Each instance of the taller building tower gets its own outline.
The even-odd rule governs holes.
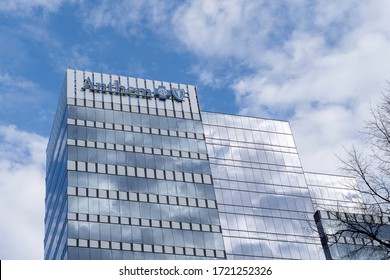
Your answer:
[[[194,86],[72,70],[67,72],[47,150],[45,237],[45,259],[222,259],[226,258],[208,156],[196,91]]]

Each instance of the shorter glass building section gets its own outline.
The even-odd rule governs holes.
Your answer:
[[[390,248],[379,243],[382,242],[389,243],[390,237],[390,216],[376,216],[361,214],[318,210],[315,214],[315,219],[320,236],[326,258],[330,260],[348,259],[379,260],[386,260],[390,259]],[[368,238],[369,234],[362,234],[362,232],[372,233],[373,238]]]
[[[340,183],[340,179],[354,181],[348,178],[304,172],[299,157],[288,122],[200,111],[195,86],[74,70],[67,71],[47,149],[45,233],[45,259],[325,259],[330,253],[316,227],[325,221],[319,213],[315,222],[313,215],[318,210],[334,211],[341,203],[349,211],[355,209],[361,198],[349,188]]]
[[[317,210],[323,210],[339,212],[356,212],[361,208],[363,201],[362,194],[356,190],[356,180],[351,177],[305,172],[305,176],[306,180],[314,207]]]
[[[356,188],[356,182],[355,178],[323,174],[305,173],[305,175],[316,212],[314,216],[319,235],[323,246],[326,259],[390,259],[390,249],[377,242],[381,240],[385,241],[390,240],[390,221],[388,216],[378,216],[368,215],[364,211],[364,202],[362,194]]]
[[[313,206],[290,128],[287,122],[222,114],[203,112],[202,115],[208,150],[224,240],[227,259],[325,259],[318,234],[311,229],[315,227],[312,217],[314,210]]]

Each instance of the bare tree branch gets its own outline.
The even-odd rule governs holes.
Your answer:
[[[357,185],[349,186],[359,193],[364,199],[363,203],[355,210],[360,213],[349,213],[341,208],[337,211],[333,212],[328,212],[330,219],[338,223],[333,223],[333,229],[326,229],[322,224],[321,227],[323,229],[322,238],[325,238],[335,246],[341,246],[342,243],[349,238],[353,239],[353,245],[347,246],[349,250],[344,257],[349,258],[355,258],[363,256],[370,258],[390,259],[390,141],[390,87],[383,95],[379,104],[370,108],[371,118],[366,123],[365,130],[363,134],[366,138],[367,147],[364,151],[360,151],[354,146],[348,149],[345,148],[345,156],[339,158],[342,167],[341,168],[345,173],[356,178]]]

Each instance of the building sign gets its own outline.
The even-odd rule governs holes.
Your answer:
[[[164,101],[170,98],[179,102],[182,102],[186,96],[185,90],[175,88],[171,90],[161,85],[153,91],[149,89],[129,87],[121,86],[118,80],[113,81],[113,83],[107,83],[109,84],[101,83],[93,83],[89,77],[84,80],[84,85],[81,89],[85,91],[88,89],[94,92],[108,93],[120,95],[126,95],[135,97],[152,98],[158,98]]]

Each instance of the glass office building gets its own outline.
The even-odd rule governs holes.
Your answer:
[[[211,167],[227,257],[234,259],[320,259],[324,257],[317,233],[311,229],[315,226],[311,219],[314,209],[290,128],[288,122],[212,113],[201,113],[206,135],[207,146]]]
[[[200,111],[195,86],[72,70],[67,71],[47,150],[45,234],[45,259],[326,259],[313,215],[322,206],[339,201],[351,195],[350,190],[342,190],[335,196],[322,187],[325,179],[319,183],[316,176],[329,176],[303,172],[299,157],[288,122]],[[330,184],[337,190],[336,184],[330,179]]]
[[[349,212],[338,212],[321,210],[317,210],[314,216],[318,228],[326,259],[346,259],[381,260],[390,259],[390,249],[379,242],[387,243],[390,238],[390,215],[372,215],[355,213],[359,211]],[[369,238],[367,234],[362,234],[361,230],[367,232],[372,232],[374,236],[378,238]],[[341,230],[346,232],[343,234],[335,233]],[[350,228],[354,228],[356,230],[349,231]]]
[[[323,174],[305,173],[306,179],[316,211],[314,217],[320,236],[326,259],[390,259],[390,250],[384,246],[381,246],[378,241],[383,240],[383,241],[390,240],[390,218],[388,215],[374,216],[370,213],[363,211],[364,207],[362,193],[355,191],[353,187],[357,182],[352,178]],[[364,232],[371,233],[374,237],[369,239],[367,234],[361,234]]]

